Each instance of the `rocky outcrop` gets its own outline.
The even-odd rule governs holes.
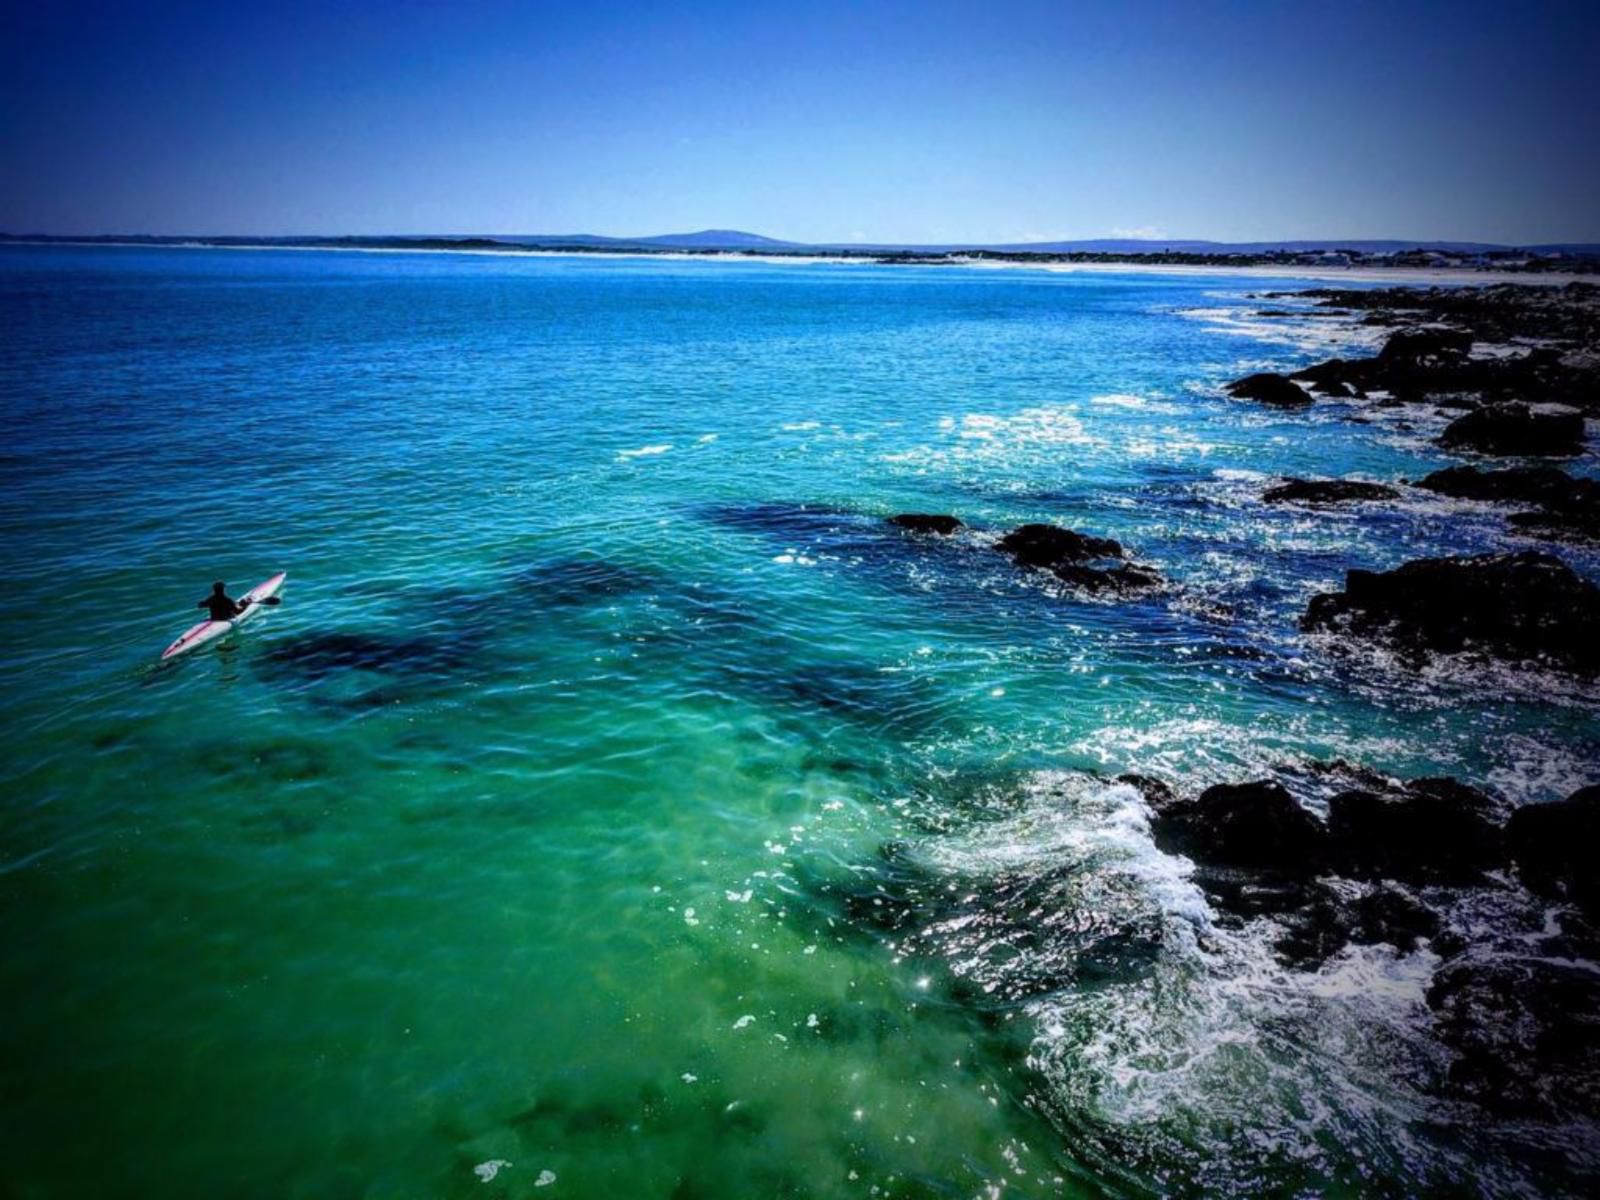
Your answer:
[[[1011,556],[1018,565],[1050,571],[1060,582],[1090,595],[1128,597],[1159,589],[1165,582],[1152,567],[1125,561],[1125,549],[1116,541],[1046,524],[1028,524],[1015,529],[999,540],[997,548]]]
[[[1575,282],[1563,287],[1535,285],[1501,284],[1479,287],[1446,286],[1423,288],[1409,286],[1369,289],[1321,289],[1291,293],[1296,300],[1315,299],[1322,310],[1341,309],[1365,313],[1372,325],[1413,328],[1426,322],[1469,331],[1477,342],[1504,343],[1519,339],[1536,339],[1568,349],[1600,341],[1600,288],[1593,283]]]
[[[1208,788],[1195,799],[1171,803],[1158,812],[1151,826],[1158,846],[1170,852],[1184,854],[1205,864],[1269,870],[1291,876],[1311,875],[1325,861],[1328,843],[1325,827],[1276,781],[1265,780],[1233,785],[1222,784]]]
[[[1593,919],[1600,920],[1600,866],[1595,857],[1600,854],[1600,785],[1590,785],[1557,802],[1524,806],[1513,813],[1506,831],[1508,850],[1519,875],[1532,890],[1553,898],[1568,898]]]
[[[1472,334],[1463,331],[1440,328],[1418,328],[1398,331],[1390,335],[1377,357],[1378,361],[1392,367],[1403,364],[1411,367],[1424,369],[1457,363],[1468,355],[1473,345]]]
[[[1440,444],[1448,449],[1468,450],[1493,456],[1573,456],[1583,453],[1584,421],[1579,413],[1540,413],[1532,411],[1524,404],[1512,403],[1477,409],[1453,421],[1440,435]]]
[[[1290,477],[1282,484],[1269,489],[1263,495],[1263,500],[1270,503],[1292,502],[1307,503],[1338,503],[1397,499],[1400,493],[1394,488],[1387,485],[1357,480],[1312,480]]]
[[[1026,524],[1010,532],[999,540],[997,548],[1010,555],[1020,565],[1053,570],[1061,566],[1083,564],[1096,560],[1123,557],[1124,549],[1117,540],[1082,534],[1072,530],[1048,524]]]
[[[962,521],[952,515],[940,514],[906,513],[888,517],[888,523],[911,532],[949,536],[964,526]]]
[[[1417,487],[1458,498],[1539,505],[1538,509],[1512,514],[1508,523],[1523,533],[1559,540],[1600,540],[1600,486],[1592,479],[1574,477],[1556,467],[1516,467],[1486,472],[1466,465],[1435,472],[1418,482]]]
[[[1548,1119],[1577,1111],[1592,1113],[1600,1108],[1600,977],[1589,962],[1575,961],[1560,948],[1543,957],[1534,946],[1516,954],[1464,953],[1441,966],[1426,995],[1440,1038],[1453,1053],[1448,1078],[1451,1090],[1501,1114]]]
[[[1416,483],[1417,487],[1454,498],[1512,503],[1546,505],[1566,501],[1581,485],[1590,486],[1587,481],[1578,481],[1559,468],[1546,466],[1530,466],[1485,470],[1472,466],[1457,466],[1433,472]]]
[[[1415,949],[1420,940],[1433,938],[1442,927],[1438,916],[1406,891],[1388,883],[1354,890],[1316,882],[1279,892],[1285,904],[1279,911],[1263,914],[1273,916],[1283,931],[1274,941],[1274,950],[1288,965],[1313,969],[1348,946],[1388,944],[1403,954]]]
[[[1559,558],[1536,552],[1416,560],[1386,573],[1355,569],[1347,572],[1345,591],[1314,596],[1300,624],[1304,632],[1332,632],[1390,646],[1415,663],[1434,655],[1472,651],[1515,663],[1541,664],[1588,677],[1600,673],[1600,589],[1579,577]]]
[[[1264,372],[1250,375],[1228,385],[1226,391],[1235,398],[1249,400],[1280,408],[1303,408],[1313,403],[1313,397],[1289,378],[1277,373]]]
[[[1332,844],[1330,857],[1340,872],[1358,878],[1461,884],[1481,881],[1484,872],[1498,868],[1504,861],[1503,813],[1496,801],[1477,789],[1450,779],[1422,779],[1406,784],[1400,792],[1348,791],[1334,796],[1329,803],[1328,830]]]

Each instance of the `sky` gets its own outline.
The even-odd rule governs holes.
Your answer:
[[[1104,3],[968,2],[516,3],[94,3],[0,0],[0,231],[69,234],[649,234],[729,227],[805,242],[1005,242],[1122,236],[1227,240],[1394,237],[1524,243],[1600,240],[1600,0],[1577,3]]]

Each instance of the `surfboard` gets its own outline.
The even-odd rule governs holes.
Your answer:
[[[277,594],[286,579],[286,573],[279,573],[244,593],[239,599],[250,602],[243,612],[233,619],[224,621],[208,620],[198,622],[187,630],[166,648],[160,656],[163,661],[176,657],[223,636],[252,617],[266,605],[261,602]]]

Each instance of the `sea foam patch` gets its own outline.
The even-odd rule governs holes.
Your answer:
[[[673,443],[659,443],[646,445],[635,449],[619,450],[616,455],[620,459],[631,459],[661,455],[669,452],[675,448]]]

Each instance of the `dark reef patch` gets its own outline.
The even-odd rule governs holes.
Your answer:
[[[887,523],[914,533],[928,533],[946,536],[951,535],[963,527],[963,522],[954,516],[943,514],[905,513],[889,517]]]
[[[1415,560],[1388,572],[1349,570],[1344,592],[1318,594],[1309,604],[1300,626],[1307,632],[1324,631],[1389,645],[1415,664],[1439,654],[1479,653],[1510,662],[1544,665],[1590,678],[1600,672],[1600,589],[1578,576],[1559,558],[1536,552]]]
[[[357,670],[416,677],[438,677],[458,674],[470,665],[477,639],[467,637],[451,640],[424,637],[336,631],[310,634],[275,643],[259,659],[267,672],[295,676],[308,680],[319,680],[338,673]]]

